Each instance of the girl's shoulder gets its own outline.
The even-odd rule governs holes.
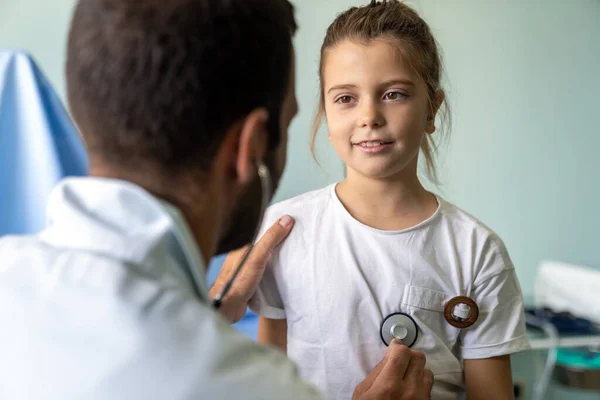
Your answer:
[[[331,204],[332,200],[331,194],[334,189],[335,183],[322,188],[304,193],[288,199],[272,204],[267,210],[263,219],[262,228],[263,232],[284,215],[290,215],[295,219],[296,225],[292,231],[296,233],[302,229],[302,225],[311,224],[319,220]]]
[[[335,183],[322,188],[304,193],[296,196],[276,203],[270,206],[267,210],[265,219],[277,219],[286,214],[288,214],[297,219],[317,215],[330,205],[332,199],[331,194],[334,189]]]
[[[478,276],[479,280],[483,279],[486,276],[496,274],[499,270],[514,269],[510,256],[504,242],[497,233],[479,219],[460,208],[438,197],[440,204],[440,212],[439,223],[444,225],[444,229],[440,230],[448,233],[453,236],[452,241],[456,246],[460,246],[462,251],[467,251],[476,263],[474,276]]]
[[[453,231],[464,232],[465,234],[472,235],[474,234],[478,237],[491,239],[495,241],[501,241],[497,234],[487,225],[479,219],[468,212],[438,196],[437,197],[439,204],[439,210],[440,218],[443,222],[452,226]]]

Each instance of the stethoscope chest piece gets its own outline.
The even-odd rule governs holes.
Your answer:
[[[418,327],[413,318],[406,314],[402,313],[394,313],[387,316],[382,322],[380,328],[380,332],[381,338],[385,345],[388,346],[394,338],[400,339],[406,346],[411,347],[415,344],[418,336]]]

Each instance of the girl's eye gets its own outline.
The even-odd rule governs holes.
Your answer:
[[[340,96],[336,101],[336,103],[344,104],[348,104],[352,102],[353,100],[354,99],[350,96]]]
[[[389,100],[399,100],[405,97],[406,97],[403,93],[397,92],[389,92],[384,95],[384,99]]]

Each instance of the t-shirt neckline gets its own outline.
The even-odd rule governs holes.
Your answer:
[[[417,230],[429,224],[439,216],[441,212],[443,201],[440,197],[433,193],[432,193],[435,197],[438,205],[435,211],[431,216],[415,225],[401,230],[383,230],[372,227],[361,222],[356,219],[351,215],[337,196],[336,189],[338,182],[330,185],[329,189],[330,195],[338,211],[348,220],[352,223],[357,225],[364,229],[366,229],[375,233],[386,235],[396,235],[403,234]]]

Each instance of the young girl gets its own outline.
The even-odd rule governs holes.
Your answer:
[[[321,51],[320,72],[321,94],[313,141],[322,116],[326,117],[330,140],[348,170],[344,181],[272,206],[263,222],[266,228],[283,214],[291,214],[297,222],[289,237],[273,256],[263,282],[250,306],[261,316],[258,341],[280,347],[297,363],[302,376],[315,384],[330,399],[350,399],[354,388],[385,355],[382,322],[389,314],[404,313],[415,322],[417,338],[410,346],[425,353],[428,367],[436,374],[432,399],[456,399],[465,388],[468,399],[513,399],[510,354],[527,348],[521,291],[512,263],[502,241],[490,229],[460,209],[424,189],[416,175],[420,151],[431,175],[435,177],[432,136],[436,130],[436,115],[446,102],[440,83],[441,63],[437,45],[426,23],[411,8],[395,0],[390,0],[350,9],[338,16],[328,29]],[[470,326],[452,326],[445,312],[451,299],[465,295],[466,313],[451,309],[452,313],[463,318],[478,317]],[[411,342],[415,339],[403,329],[398,333]]]

